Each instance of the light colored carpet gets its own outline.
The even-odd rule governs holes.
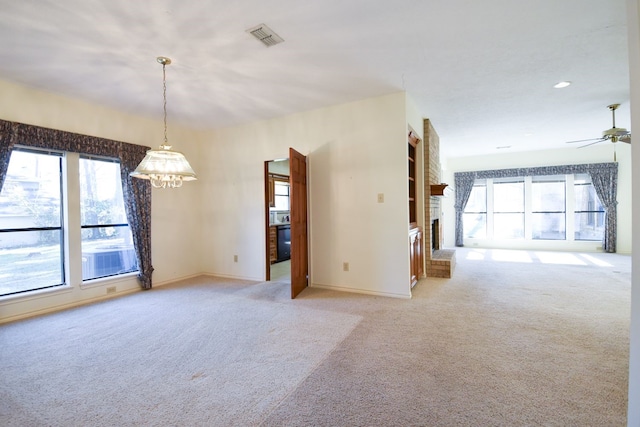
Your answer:
[[[161,288],[112,301],[5,326],[0,329],[2,370],[0,382],[0,426],[176,425],[248,426],[256,424],[305,379],[351,331],[361,318],[357,315],[311,309],[290,303],[288,283],[260,284],[223,281],[210,278],[201,278],[182,285]]]
[[[102,303],[19,322],[0,327],[0,424],[9,426],[130,425],[255,426],[624,426],[626,417],[630,283],[630,257],[610,254],[579,254],[459,249],[454,279],[424,279],[415,287],[413,300],[393,299],[307,288],[296,300],[290,300],[288,282],[249,283],[205,277]]]

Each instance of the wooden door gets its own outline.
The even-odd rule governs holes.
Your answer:
[[[306,157],[296,151],[292,148],[289,149],[290,172],[290,209],[291,253],[291,299],[295,298],[299,293],[307,287],[308,283],[308,249],[307,226],[307,192],[306,169]]]

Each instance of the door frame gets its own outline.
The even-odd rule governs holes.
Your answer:
[[[264,187],[264,212],[265,262],[265,281],[271,281],[271,276],[270,241],[270,212],[269,208],[270,192],[271,191],[269,177],[269,164],[278,160],[274,159],[264,161],[263,171]],[[306,229],[306,246],[305,251],[307,260],[306,265],[307,287],[308,285],[309,252],[308,243],[308,208],[309,204],[308,197],[308,187],[305,196],[306,208],[304,222]],[[299,248],[292,244],[291,253],[292,259],[297,253]],[[290,217],[293,218],[293,206],[290,205]],[[290,184],[291,182],[291,158],[289,158],[290,166]],[[290,157],[296,151],[290,148]],[[294,292],[292,287],[291,297],[295,298]],[[306,162],[305,160],[305,176],[306,174]],[[308,178],[304,177],[308,182]]]
[[[270,207],[269,202],[272,195],[271,193],[273,190],[270,180],[269,163],[287,160],[290,160],[287,158],[281,158],[264,161],[263,180],[264,178],[264,210],[265,214],[264,221],[265,251],[265,281],[271,281],[271,273],[270,240]]]
[[[265,281],[270,281],[271,266],[270,251],[270,208],[269,204],[270,196],[269,167],[269,163],[270,163],[276,160],[268,160],[264,162],[264,204],[265,210],[264,225],[265,247]]]

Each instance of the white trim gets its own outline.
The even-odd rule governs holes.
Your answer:
[[[73,291],[73,287],[67,284],[54,286],[49,288],[27,291],[19,293],[1,296],[0,297],[0,306],[12,304],[19,302],[38,299],[45,298],[60,294],[68,293]]]
[[[361,294],[378,296],[389,297],[404,299],[410,299],[412,298],[411,294],[402,294],[394,293],[382,292],[345,287],[332,285],[318,284],[310,284],[309,287],[344,292]]]
[[[124,273],[122,274],[111,276],[97,278],[84,281],[79,285],[80,289],[88,289],[115,284],[123,282],[130,282],[130,278],[137,278],[139,271]]]
[[[0,318],[0,325],[20,320],[37,316],[56,312],[78,307],[101,301],[107,300],[129,294],[142,291],[142,289],[138,287],[137,289],[129,289],[117,292],[112,294],[95,297],[72,302],[53,306],[49,306],[44,308],[26,312],[22,312],[16,315]]]
[[[237,280],[252,281],[258,283],[266,282],[262,279],[251,278],[245,277],[219,274],[203,272],[191,275],[183,276],[179,278],[175,278],[161,282],[153,282],[153,288],[159,287],[198,277],[204,276],[221,278],[224,279],[232,279]]]
[[[602,241],[543,240],[537,239],[533,240],[517,239],[505,239],[493,240],[464,238],[464,247],[469,248],[504,249],[538,250],[557,251],[588,252],[602,252]]]

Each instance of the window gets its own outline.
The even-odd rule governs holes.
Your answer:
[[[289,211],[289,189],[290,191],[289,183],[287,182],[276,180],[274,183],[274,194],[275,210]]]
[[[572,240],[588,240],[601,241],[604,234],[605,211],[597,196],[589,174],[546,175],[511,178],[476,179],[463,214],[464,238],[479,239]]]
[[[558,240],[564,240],[566,236],[566,228],[565,217],[566,205],[565,182],[565,175],[559,176],[538,176],[532,177],[531,191],[532,199],[532,212],[531,216],[532,228],[532,239]]]
[[[61,187],[62,153],[40,152],[20,149],[12,151],[7,173],[0,197],[0,296],[9,295],[63,285],[65,280],[64,273],[64,254],[61,199]]]
[[[77,279],[65,275],[78,271],[77,266],[81,262],[83,280],[137,271],[137,263],[130,230],[125,215],[120,176],[120,166],[118,161],[85,157],[81,158],[76,154],[21,148],[12,151],[6,177],[0,196],[0,296],[22,293],[65,285]],[[71,255],[65,252],[65,239],[69,248],[81,248],[82,257]],[[79,176],[66,175],[67,170],[79,171]]]
[[[479,238],[481,239],[486,237],[487,219],[487,186],[485,180],[477,180],[472,190],[463,215],[463,225],[465,233],[465,237],[472,238]]]
[[[524,237],[524,181],[521,179],[495,179],[493,187],[494,195],[493,201],[494,223],[494,228],[493,232],[494,238],[501,239],[520,239]]]
[[[80,201],[82,237],[82,264],[83,280],[115,275],[138,270],[131,232],[126,218],[120,178],[120,167],[118,163],[110,160],[81,157],[79,165],[80,179]]]
[[[604,227],[605,211],[597,196],[589,175],[587,174],[579,174],[575,176],[574,185],[575,207],[574,219],[575,240],[602,240],[604,232]]]

